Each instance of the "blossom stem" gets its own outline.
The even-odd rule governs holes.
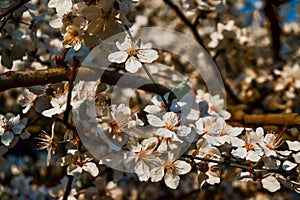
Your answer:
[[[68,122],[69,114],[70,113],[72,109],[71,102],[72,97],[73,83],[76,77],[77,71],[77,69],[79,65],[79,61],[75,59],[74,60],[73,68],[70,69],[72,69],[72,73],[70,75],[72,76],[70,76],[68,81],[69,83],[67,99],[67,104],[65,114],[63,120],[66,122]]]
[[[155,81],[153,77],[143,62],[142,65],[142,66],[147,75],[153,83],[155,87],[159,90],[159,87],[156,86],[158,85]],[[125,28],[127,33],[128,33],[129,37],[130,37],[131,41],[134,41],[134,39],[127,25],[124,25]],[[166,100],[161,92],[160,93],[159,95],[161,96],[163,102],[168,109],[168,104]]]
[[[68,180],[64,194],[63,199],[63,200],[67,200],[70,193],[72,186],[71,188],[73,180],[74,177],[72,176],[68,176]]]
[[[132,42],[133,40],[134,42],[134,39],[130,31],[128,26],[126,25],[124,25],[125,29],[129,36]]]
[[[153,83],[156,88],[157,84],[154,79],[150,72],[149,71],[144,63],[142,63],[142,66],[147,75]],[[159,94],[161,97],[163,102],[168,109],[168,104],[166,100],[163,95],[164,94]]]

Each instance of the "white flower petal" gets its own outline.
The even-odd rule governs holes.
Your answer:
[[[90,162],[86,163],[83,167],[83,170],[88,172],[94,177],[96,177],[98,175],[99,171],[99,170],[95,163]]]
[[[67,170],[67,174],[70,175],[74,176],[82,173],[82,168],[76,165],[72,164],[70,165],[68,165]]]
[[[2,127],[2,123],[0,126],[0,136],[2,136],[5,131],[6,130]],[[3,123],[3,125],[4,125],[4,124]]]
[[[300,151],[300,142],[298,141],[289,141],[289,140],[285,142],[288,144],[289,150],[298,151]]]
[[[245,141],[237,137],[230,137],[230,142],[233,147],[240,147],[244,145],[245,143]]]
[[[191,128],[186,126],[179,126],[177,130],[177,132],[178,136],[179,136],[183,137],[188,135],[191,131]]]
[[[139,60],[140,61],[144,63],[151,63],[159,57],[157,51],[152,49],[141,49],[140,51],[139,49],[137,56]]]
[[[242,158],[242,159],[246,157],[247,155],[247,150],[244,148],[236,148],[238,149],[233,149],[231,152],[232,155],[237,158]]]
[[[1,140],[1,141],[5,146],[9,146],[12,141],[14,138],[14,134],[12,132],[8,131],[9,132],[6,132],[2,135]]]
[[[141,62],[138,61],[135,57],[131,56],[126,62],[125,64],[125,68],[128,72],[133,73],[137,72],[139,68],[143,67],[142,66]]]
[[[260,127],[256,129],[256,134],[259,139],[263,138],[264,134],[264,132],[263,128]],[[260,139],[259,141],[261,141]]]
[[[156,105],[147,105],[144,109],[144,111],[151,114],[155,114],[161,112],[162,111],[161,107],[160,107]]]
[[[298,165],[294,163],[287,160],[283,162],[282,168],[287,171],[289,171],[296,167]]]
[[[156,167],[158,168],[153,168],[155,169],[151,170],[151,182],[157,182],[161,181],[164,176],[164,168],[162,167]]]
[[[296,163],[297,162],[299,165],[300,163],[300,152],[299,152],[295,154],[292,154],[293,157]]]
[[[280,184],[276,178],[272,176],[269,176],[263,179],[262,180],[262,184],[263,188],[264,188],[271,192],[274,192],[280,189],[281,185],[280,187]]]
[[[150,173],[149,168],[143,161],[139,161],[141,162],[136,163],[136,165],[134,169],[136,174],[138,175],[140,181],[147,181],[150,177]]]
[[[128,57],[128,56],[127,52],[123,51],[116,51],[118,52],[114,52],[110,54],[109,53],[108,60],[111,62],[120,63],[124,63]]]
[[[292,152],[293,151],[285,150],[277,150],[276,152],[281,155],[284,156],[289,156]]]
[[[163,127],[165,124],[165,122],[163,121],[158,117],[154,115],[150,114],[148,116],[147,114],[148,123],[153,126],[156,127]]]
[[[124,41],[121,43],[118,41],[116,43],[117,48],[122,51],[125,51],[131,48],[132,46],[133,48],[133,44],[130,38],[129,37],[125,37]]]
[[[169,138],[173,137],[173,136],[175,133],[165,128],[159,128],[158,130],[157,128],[156,135],[161,136],[165,138]]]
[[[172,112],[168,112],[164,114],[163,117],[163,121],[167,124],[173,127],[178,124],[178,118],[176,113]]]
[[[178,174],[181,175],[187,174],[187,173],[191,171],[192,168],[190,164],[186,162],[181,160],[178,160],[174,162],[174,167],[175,165]]]
[[[212,185],[220,183],[220,177],[216,176],[217,175],[213,173],[209,171],[209,172],[206,173],[207,176],[208,174],[208,179],[206,179],[206,181],[207,183]]]
[[[16,124],[18,125],[14,125],[12,128],[12,130],[15,134],[19,135],[17,134],[21,134],[22,131],[25,127],[25,125],[23,124]]]
[[[60,16],[64,16],[62,15],[70,11],[71,10],[73,5],[72,0],[50,0],[48,4],[48,7],[51,8],[55,8],[57,13]]]
[[[58,107],[54,107],[56,108],[53,108],[46,110],[43,111],[42,114],[43,115],[47,117],[52,117],[53,115],[62,113],[64,111],[60,108]]]
[[[172,189],[176,189],[177,188],[179,184],[180,178],[177,174],[173,174],[169,171],[167,171],[164,177],[164,181],[167,186]]]
[[[248,152],[246,159],[252,161],[252,162],[256,162],[261,158],[257,152],[251,150],[249,151]]]

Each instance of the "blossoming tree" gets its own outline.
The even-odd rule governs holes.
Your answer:
[[[300,190],[300,114],[300,74],[299,23],[284,18],[291,13],[297,14],[298,0],[259,1],[207,0],[155,0],[151,1],[119,0],[25,0],[13,1],[7,0],[0,3],[0,50],[1,54],[0,95],[1,106],[0,123],[0,199],[128,199],[217,199],[270,198],[281,195],[286,199],[298,199]]]

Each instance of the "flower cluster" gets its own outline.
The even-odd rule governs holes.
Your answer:
[[[299,23],[280,20],[280,50],[273,52],[271,31],[267,28],[260,1],[231,1],[215,0],[145,1],[129,0],[78,0],[20,1],[16,4],[10,0],[0,2],[1,23],[0,32],[1,80],[9,80],[1,85],[1,90],[11,89],[0,94],[1,107],[0,122],[0,196],[4,199],[17,197],[23,199],[150,199],[157,198],[167,199],[188,194],[195,198],[195,191],[212,190],[217,193],[233,193],[227,196],[238,199],[241,192],[250,196],[253,191],[260,191],[255,198],[260,199],[260,193],[279,195],[292,195],[297,198],[300,188],[299,97],[300,92],[299,43]],[[175,29],[183,33],[192,32],[198,42],[203,44],[220,68],[229,96],[229,111],[226,110],[226,101],[219,95],[212,95],[205,90],[198,72],[191,67],[190,57],[183,52],[173,52],[148,44],[143,44],[141,39],[134,39],[131,21],[135,27],[156,26]],[[103,73],[96,62],[91,66],[83,65],[85,52],[99,44],[105,44],[103,50],[108,68]],[[247,122],[249,113],[261,114],[281,112],[295,112],[288,119],[268,121],[270,115],[263,115],[266,119]],[[170,42],[166,35],[152,35],[150,31],[136,34],[141,38],[147,33],[155,40],[172,46],[182,45],[189,48],[183,41]],[[78,80],[84,73],[96,75],[100,71],[102,76],[93,81]],[[102,42],[123,30],[126,34],[124,40]],[[18,85],[17,77],[27,85],[37,85],[26,89],[12,89]],[[32,73],[38,76],[24,82],[23,73],[27,75]],[[199,56],[196,60],[207,68],[204,56]],[[287,3],[280,8],[277,18],[281,18]],[[35,152],[33,138],[37,140],[37,149],[48,152]],[[136,80],[146,86],[133,89]],[[114,91],[129,86],[121,95]],[[71,59],[79,63],[76,67],[69,64]],[[71,77],[74,67],[79,76]],[[255,7],[250,12],[248,6],[246,2]],[[66,82],[51,84],[63,78]],[[93,59],[97,60],[98,54],[93,51]],[[126,80],[126,84],[116,84],[120,81]],[[181,73],[173,76],[172,70]],[[245,15],[237,14],[244,9]],[[59,74],[66,69],[67,74]],[[267,0],[264,5],[267,13]],[[196,56],[204,52],[195,52]],[[28,140],[19,142],[19,138]],[[128,104],[119,102],[127,100]],[[282,119],[280,114],[274,114]],[[277,9],[273,4],[273,11]]]
[[[96,1],[94,3],[82,2],[78,3],[74,3],[70,0],[65,0],[61,1],[57,0],[50,0],[48,4],[48,8],[55,8],[57,13],[56,18],[50,22],[50,25],[55,28],[60,28],[61,32],[64,36],[63,45],[65,48],[74,47],[75,52],[80,49],[82,45],[82,40],[87,47],[94,47],[99,41],[107,38],[122,31],[122,26],[128,26],[130,25],[125,15],[130,11],[128,9],[132,3],[134,3],[137,1],[122,1],[114,0],[110,1],[106,0]]]
[[[20,135],[25,127],[28,119],[24,118],[21,121],[19,115],[15,116],[11,113],[7,113],[6,116],[0,115],[0,130],[1,142],[6,146],[10,146],[13,141],[15,137],[15,135]]]

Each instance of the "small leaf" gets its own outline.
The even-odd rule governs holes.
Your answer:
[[[182,98],[183,96],[189,92],[191,88],[190,87],[188,83],[189,79],[188,78],[184,78],[184,80],[180,83],[171,91],[169,96],[168,99],[170,101],[174,99],[178,99],[178,100]]]

